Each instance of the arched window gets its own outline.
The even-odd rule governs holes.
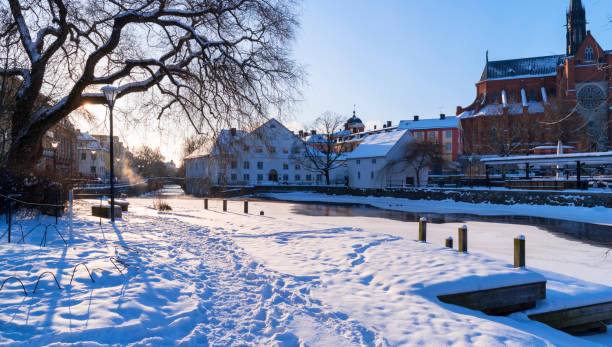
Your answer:
[[[585,61],[588,62],[593,62],[594,60],[594,51],[592,46],[588,46],[585,50]]]

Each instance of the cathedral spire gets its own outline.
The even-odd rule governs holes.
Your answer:
[[[567,55],[574,55],[582,43],[586,35],[586,14],[585,9],[580,0],[570,0],[570,7],[567,13]]]

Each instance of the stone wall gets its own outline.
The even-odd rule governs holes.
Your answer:
[[[612,193],[590,192],[575,192],[506,190],[471,189],[467,190],[455,189],[354,189],[343,187],[305,186],[255,186],[251,187],[212,187],[210,197],[228,197],[248,195],[263,193],[277,193],[303,191],[337,195],[370,196],[385,196],[418,200],[452,200],[460,202],[503,204],[510,205],[519,204],[592,207],[599,206],[612,208]]]

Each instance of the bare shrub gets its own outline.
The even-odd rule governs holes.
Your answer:
[[[156,210],[161,211],[172,211],[172,207],[168,204],[166,199],[161,196],[161,194],[156,194],[155,198],[153,202],[153,206]]]

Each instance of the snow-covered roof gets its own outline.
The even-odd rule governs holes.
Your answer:
[[[547,75],[555,75],[557,66],[563,63],[563,62],[566,57],[565,55],[551,55],[553,56],[534,57],[508,60],[494,61],[490,61],[486,64],[482,75],[480,81],[514,78],[520,78],[539,77]]]
[[[218,154],[221,152],[226,153],[229,151],[233,150],[233,146],[235,145],[248,134],[246,131],[240,130],[236,130],[236,135],[232,135],[232,130],[224,129],[218,135],[212,142],[208,142],[204,144],[189,155],[184,159],[193,159],[203,157],[212,154]]]
[[[467,118],[481,116],[494,116],[503,114],[503,108],[502,104],[491,104],[485,106],[476,112],[472,110],[473,111],[465,111],[459,115],[459,119],[463,118]],[[529,114],[535,114],[544,113],[544,104],[541,102],[528,102],[527,105]],[[523,107],[522,103],[511,103],[507,105],[508,109],[508,113],[511,115],[519,115],[523,113]]]
[[[97,141],[97,140],[87,133],[82,133],[77,136],[77,139],[83,141]]]
[[[369,135],[363,140],[355,150],[347,154],[347,159],[352,159],[376,157],[385,157],[396,144],[408,131],[407,129],[396,129],[389,132],[383,132]]]
[[[443,119],[438,118],[434,119],[421,119],[417,121],[411,120],[404,120],[400,121],[398,128],[401,129],[417,130],[432,129],[458,128],[459,124],[459,118],[454,116],[450,117],[447,117]]]
[[[307,143],[326,143],[327,141],[326,135],[322,134],[316,134],[307,137],[306,140]]]

